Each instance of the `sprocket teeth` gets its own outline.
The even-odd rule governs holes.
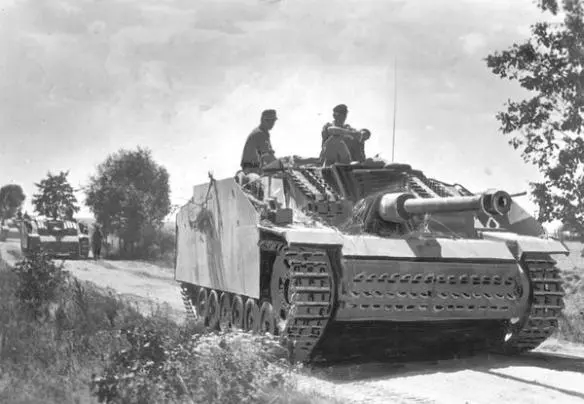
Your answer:
[[[540,255],[531,257],[527,256],[524,262],[530,278],[531,286],[533,292],[530,312],[523,324],[522,328],[503,345],[502,350],[506,353],[519,353],[532,350],[536,348],[553,334],[557,328],[564,304],[563,298],[564,292],[561,285],[562,281],[558,270],[555,266],[556,261],[549,257],[544,258]]]
[[[284,331],[281,336],[293,342],[290,346],[294,348],[291,356],[295,362],[310,362],[318,343],[324,334],[325,329],[331,318],[335,287],[332,266],[325,251],[315,248],[309,248],[288,246],[284,249],[271,244],[272,251],[277,251],[289,259],[294,258],[294,265],[287,269],[289,277],[294,280],[297,285],[310,284],[315,274],[310,269],[317,266],[321,267],[320,278],[329,278],[326,287],[319,288],[318,293],[328,295],[326,301],[322,302],[326,309],[313,314],[312,310],[315,304],[314,288],[293,286],[294,290],[291,296],[291,306],[288,311]],[[299,288],[303,292],[299,294]]]

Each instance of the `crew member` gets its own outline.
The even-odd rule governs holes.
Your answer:
[[[364,148],[364,141],[370,138],[370,132],[365,129],[361,131],[357,131],[349,125],[345,123],[348,113],[347,105],[341,104],[333,108],[333,122],[326,123],[322,130],[322,148],[320,158],[324,165],[329,165],[335,163],[349,164],[352,161],[365,161]]]
[[[276,160],[275,154],[270,141],[270,132],[273,128],[277,119],[276,111],[272,109],[262,111],[260,125],[251,132],[248,136],[243,150],[241,162],[241,169],[245,174],[254,173],[258,174],[263,166]]]
[[[243,150],[241,162],[241,170],[237,173],[235,178],[238,183],[253,192],[259,200],[263,200],[264,191],[260,181],[260,173],[263,167],[277,160],[271,144],[270,135],[270,131],[274,126],[277,119],[276,111],[271,108],[262,112],[259,126],[254,129],[248,136]]]

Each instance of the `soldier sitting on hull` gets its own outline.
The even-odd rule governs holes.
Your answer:
[[[326,166],[336,163],[348,164],[353,161],[357,161],[361,162],[365,160],[364,146],[364,142],[370,138],[370,132],[366,129],[358,131],[345,123],[348,113],[348,109],[346,105],[340,104],[333,109],[333,122],[326,123],[322,130],[322,147],[320,157],[321,162]]]
[[[241,161],[241,170],[236,174],[236,179],[240,185],[244,186],[251,184],[250,188],[253,188],[260,200],[264,197],[258,179],[263,167],[277,161],[270,139],[270,132],[273,128],[277,119],[276,111],[272,109],[262,111],[260,124],[248,136],[243,151]]]
[[[276,160],[275,154],[271,144],[270,135],[270,131],[274,126],[277,119],[276,111],[273,109],[262,111],[260,125],[256,128],[248,135],[243,151],[241,162],[241,169],[245,174],[254,173],[259,174],[263,165],[268,164]]]

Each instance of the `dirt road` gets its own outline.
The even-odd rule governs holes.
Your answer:
[[[402,365],[380,364],[337,366],[312,371],[298,378],[300,388],[351,403],[412,403],[477,404],[510,403],[522,404],[533,403],[584,403],[584,346],[551,340],[534,352],[517,358],[482,356],[466,359],[406,364]],[[183,320],[183,310],[177,285],[173,279],[172,271],[144,263],[125,261],[65,261],[65,268],[80,279],[93,282],[101,286],[110,287],[140,303],[147,310],[149,301],[166,304],[171,308],[177,320]],[[0,255],[10,263],[14,263],[20,255],[19,243],[13,241],[0,244]]]
[[[353,403],[438,403],[442,404],[471,403],[476,404],[509,403],[525,404],[530,403],[584,403],[584,347],[552,341],[538,351],[516,358],[483,355],[469,359],[434,362],[411,363],[403,365],[375,364],[328,368],[319,375],[300,379],[304,388],[316,388],[320,393],[332,397],[342,397]]]
[[[80,280],[92,282],[102,287],[112,288],[121,295],[136,303],[141,311],[146,314],[150,313],[157,304],[169,309],[173,318],[181,322],[184,318],[184,308],[177,283],[173,279],[172,269],[164,269],[145,262],[101,260],[97,261],[90,260],[64,261],[64,268]],[[21,258],[20,243],[16,240],[8,240],[0,245],[0,255],[10,266]]]

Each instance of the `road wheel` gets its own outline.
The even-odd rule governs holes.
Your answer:
[[[276,336],[276,326],[273,308],[269,302],[263,302],[260,311],[260,324],[259,331],[262,333],[269,333]]]
[[[230,297],[228,293],[225,292],[221,294],[220,302],[219,317],[220,318],[219,323],[219,327],[221,331],[226,331],[230,328],[231,322],[231,301]]]
[[[210,329],[215,330],[218,328],[220,315],[219,301],[217,293],[215,290],[211,290],[208,295],[207,304],[207,310],[205,318],[205,322]]]
[[[244,324],[244,308],[243,299],[238,295],[234,295],[233,302],[231,306],[231,324],[233,328],[242,329]]]
[[[259,308],[256,302],[252,299],[248,299],[246,303],[245,312],[245,330],[256,334],[259,330],[260,323]]]

